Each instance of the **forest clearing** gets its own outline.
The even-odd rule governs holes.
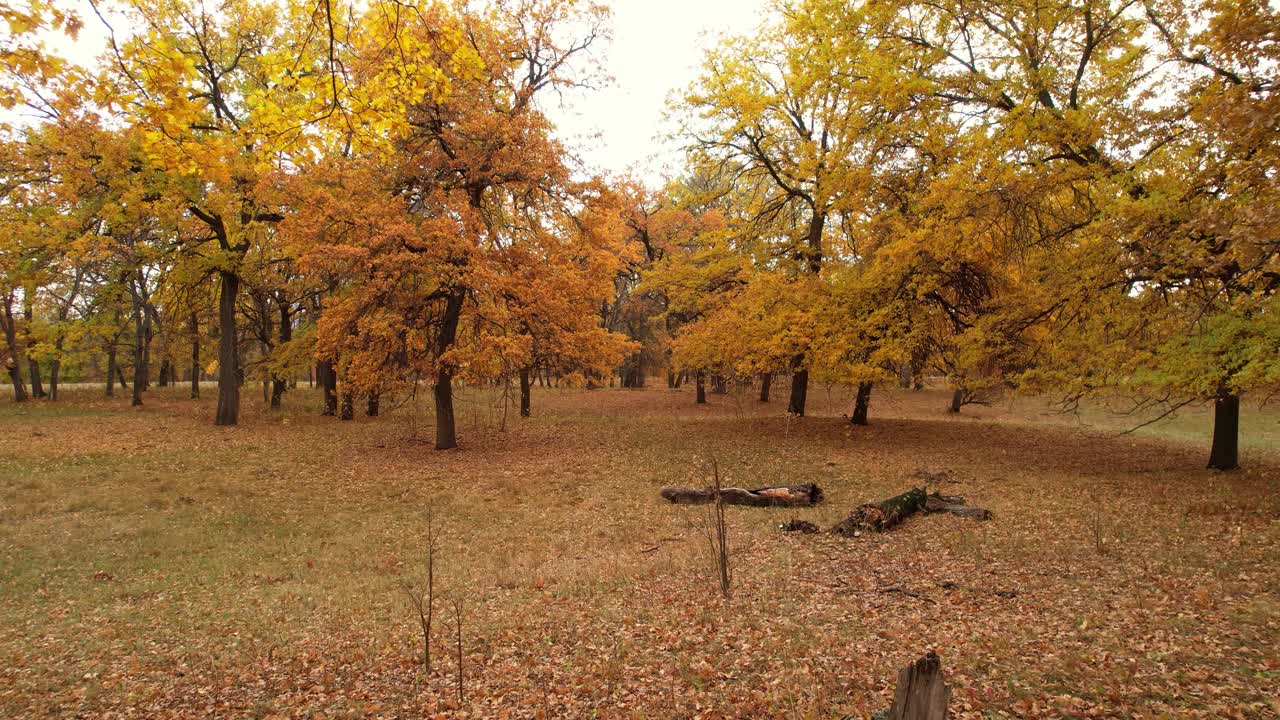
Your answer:
[[[1263,0],[0,0],[0,718],[587,718],[867,720],[1280,718],[1280,4]]]
[[[847,425],[847,393],[813,390],[811,417],[787,419],[746,391],[692,404],[692,389],[537,389],[535,417],[502,421],[498,394],[469,388],[459,396],[461,451],[433,452],[427,407],[342,424],[318,416],[319,392],[296,391],[297,406],[273,413],[251,400],[240,428],[209,429],[214,405],[164,388],[140,411],[88,388],[72,390],[62,406],[0,403],[0,716],[17,717],[509,717],[514,718],[865,717],[889,704],[895,671],[929,648],[936,648],[953,689],[952,717],[1276,717],[1280,653],[1279,414],[1245,409],[1242,448],[1249,468],[1228,474],[1203,469],[1203,437],[1187,440],[1182,417],[1122,438],[1096,414],[1089,430],[1030,399],[948,415],[946,390],[886,391],[869,427]],[[706,508],[670,505],[657,495],[661,484],[702,484],[700,464],[714,456],[729,482],[751,486],[816,481],[827,495],[815,508],[726,508],[734,587],[727,604],[719,595],[701,523]],[[849,538],[781,533],[778,524],[796,517],[829,527],[857,504],[911,488],[919,468],[950,471],[943,492],[966,495],[994,512],[985,524],[944,515],[915,517],[884,535]],[[400,583],[424,578],[428,510],[438,534],[433,670],[423,674],[419,625]],[[458,705],[451,597],[462,598],[463,699]]]

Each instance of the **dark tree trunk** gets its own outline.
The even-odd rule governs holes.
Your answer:
[[[859,384],[856,396],[854,409],[850,424],[864,426],[868,425],[868,418],[869,402],[873,384],[870,382],[864,382]]]
[[[161,362],[159,373],[158,385],[161,387],[169,387],[171,365],[169,360],[166,356]]]
[[[12,384],[15,402],[25,402],[28,398],[27,390],[22,377],[20,358],[16,335],[16,326],[12,311],[12,294],[4,296],[4,315],[1,319],[9,356],[6,362],[6,369]]]
[[[117,352],[114,340],[107,350],[106,386],[105,391],[106,397],[114,397],[115,393],[114,388],[117,371]]]
[[[123,389],[127,391],[130,389],[125,377],[123,370],[123,366],[117,364],[116,369],[116,375],[120,385]]]
[[[38,361],[29,357],[28,360],[31,383],[31,396],[38,399],[46,397],[46,393],[43,386],[41,375],[41,370]]]
[[[766,403],[770,402],[770,393],[773,377],[773,373],[764,373],[761,378],[759,397],[759,402]]]
[[[378,417],[380,412],[380,394],[375,392],[369,394],[367,398],[366,411],[366,417]]]
[[[452,389],[452,368],[439,360],[454,344],[465,295],[465,290],[455,288],[449,293],[442,322],[437,340],[437,358],[439,365],[434,391],[436,414],[436,450],[454,449],[457,445]]]
[[[716,374],[712,376],[712,394],[722,395],[727,393],[727,386],[726,381],[722,375]]]
[[[530,372],[529,368],[522,368],[520,371],[520,417],[530,417],[531,413],[531,391]]]
[[[624,365],[622,369],[622,386],[628,388],[644,388],[644,380],[643,356],[638,353],[632,360]]]
[[[787,413],[799,416],[804,416],[807,397],[808,377],[808,371],[802,367],[803,363],[803,355],[795,355],[792,361],[792,368],[793,372],[791,389]]]
[[[220,281],[219,306],[219,354],[218,397],[215,424],[221,426],[233,426],[237,424],[240,406],[240,379],[236,319],[236,306],[240,283],[240,279],[235,272],[219,271]]]
[[[964,401],[965,391],[961,388],[957,387],[953,392],[952,398],[947,411],[954,414],[958,414],[961,410]]]
[[[11,361],[7,363],[7,368],[14,393],[14,402],[25,402],[28,398],[27,391],[21,375],[21,371],[17,363]]]
[[[316,369],[317,379],[323,392],[322,416],[336,416],[338,403],[337,390],[337,379],[334,361],[326,359],[319,362]]]
[[[136,407],[143,405],[142,394],[148,386],[149,369],[148,364],[149,357],[148,353],[149,317],[140,294],[135,293],[133,310],[135,331],[133,359],[134,371],[131,405]]]
[[[346,390],[341,397],[341,406],[339,419],[346,421],[352,420],[354,416],[354,397],[352,392]]]
[[[30,354],[33,343],[32,330],[34,323],[32,298],[28,295],[24,298],[23,311],[26,321],[26,328],[24,334],[30,379],[30,393],[33,398],[40,399],[46,396],[41,377],[41,370],[38,361]]]
[[[200,379],[202,370],[200,363],[200,344],[198,316],[193,311],[188,318],[188,327],[191,338],[191,384],[190,395],[191,399],[198,399],[200,395]]]
[[[1223,389],[1215,399],[1214,426],[1210,458],[1208,464],[1209,469],[1230,470],[1238,468],[1238,444],[1240,400],[1239,395]]]
[[[59,397],[60,370],[61,362],[59,358],[62,348],[62,342],[60,338],[55,346],[55,350],[60,354],[51,361],[50,374],[50,378],[49,397],[51,401],[57,401]]]
[[[697,371],[695,374],[696,396],[695,404],[705,404],[707,401],[706,397],[705,376],[702,371]]]
[[[674,389],[677,387],[676,380],[676,374],[673,370],[669,368],[667,372],[667,385],[669,389]]]
[[[292,340],[292,319],[289,304],[282,299],[278,303],[279,316],[278,347]],[[282,397],[288,388],[287,378],[274,371],[272,377],[272,390],[270,404],[271,409],[280,409],[282,405]]]

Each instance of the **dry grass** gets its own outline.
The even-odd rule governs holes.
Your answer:
[[[850,429],[841,420],[850,392],[818,390],[810,418],[789,421],[744,393],[695,408],[690,391],[535,390],[533,420],[511,419],[504,433],[489,393],[468,390],[461,422],[463,450],[434,453],[427,409],[412,402],[385,418],[344,423],[316,417],[308,390],[287,397],[291,410],[273,416],[251,402],[242,428],[213,428],[211,406],[160,391],[141,412],[80,390],[64,405],[0,406],[0,717],[423,717],[864,717],[887,704],[895,671],[929,647],[936,647],[954,684],[957,717],[1277,717],[1280,680],[1280,424],[1274,411],[1246,415],[1245,471],[1223,474],[1202,470],[1208,427],[1193,414],[1133,436],[1109,437],[1118,425],[1095,414],[1088,432],[1026,400],[947,417],[943,391],[876,393],[869,428]],[[714,455],[729,484],[756,485],[817,481],[828,492],[826,504],[803,512],[729,508],[734,554],[733,602],[722,603],[696,526],[698,509],[666,505],[655,492],[663,484],[703,482],[690,471]],[[918,518],[884,536],[855,539],[780,534],[776,524],[795,515],[828,527],[859,502],[901,492],[917,467],[950,468],[961,482],[943,488],[993,510],[996,520],[982,525],[949,516]],[[423,575],[427,507],[442,527],[437,564],[438,624],[432,676],[422,676],[420,631],[399,583]],[[451,596],[465,599],[466,696],[458,709],[453,682]]]

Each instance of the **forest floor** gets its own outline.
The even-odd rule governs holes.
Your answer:
[[[1128,420],[1064,417],[1029,399],[947,415],[943,390],[875,392],[871,427],[851,428],[843,421],[849,391],[813,389],[809,418],[785,419],[782,387],[768,406],[752,401],[750,389],[695,407],[691,390],[535,390],[533,419],[503,418],[492,391],[463,392],[460,451],[433,452],[429,407],[416,401],[348,424],[316,416],[314,390],[290,392],[283,413],[267,413],[249,387],[242,427],[213,428],[211,387],[202,402],[185,400],[186,388],[157,389],[140,411],[85,387],[58,404],[0,402],[0,717],[864,718],[888,704],[897,670],[932,647],[942,656],[956,718],[1277,718],[1280,709],[1280,411],[1249,409],[1244,416],[1243,470],[1223,474],[1204,469],[1210,427],[1203,407],[1133,435],[1115,436]],[[670,506],[657,495],[663,484],[704,485],[702,464],[714,457],[731,485],[820,483],[828,500],[811,510],[728,508],[733,599],[720,600],[702,527],[706,508]],[[986,524],[951,516],[916,517],[884,535],[855,538],[780,533],[778,524],[796,516],[828,528],[856,505],[905,491],[918,468],[950,470],[957,481],[941,487],[995,513]],[[421,668],[421,631],[401,584],[422,582],[429,512],[439,530],[431,672]],[[458,699],[454,598],[461,601],[463,685]]]

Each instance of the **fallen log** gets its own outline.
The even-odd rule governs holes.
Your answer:
[[[784,507],[810,506],[819,503],[823,497],[822,491],[815,483],[787,486],[771,486],[751,490],[733,487],[724,488],[720,490],[722,502],[728,504],[761,507],[779,506]],[[675,504],[707,504],[715,501],[715,488],[698,489],[691,488],[665,487],[660,490],[662,497]]]
[[[924,511],[932,513],[943,512],[980,521],[990,520],[991,516],[989,509],[967,506],[963,497],[957,496],[945,496],[934,492],[927,497]]]
[[[831,529],[833,533],[848,536],[860,535],[863,531],[882,532],[892,527],[907,517],[923,509],[928,499],[924,488],[914,488],[906,492],[876,504],[864,504],[855,509],[848,517]]]
[[[918,512],[943,512],[982,521],[990,519],[991,513],[986,509],[967,506],[963,497],[941,495],[936,492],[929,494],[922,488],[914,488],[906,492],[876,504],[865,504],[855,509],[848,517],[832,528],[831,532],[846,536],[857,536],[864,532],[883,532],[893,527],[909,516]]]

